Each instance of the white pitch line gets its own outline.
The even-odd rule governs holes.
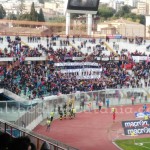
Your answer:
[[[150,143],[150,142],[141,142],[144,143]]]
[[[150,149],[150,148],[142,145],[136,145],[142,147],[143,147],[147,149]],[[136,144],[138,144],[137,142]],[[149,142],[148,141],[148,143],[149,143]],[[139,144],[140,144],[140,143],[139,142]],[[143,143],[142,142],[142,144],[143,144]]]

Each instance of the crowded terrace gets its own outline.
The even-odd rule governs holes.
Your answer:
[[[111,89],[133,87],[131,88],[146,87],[150,86],[149,72],[150,66],[149,59],[149,55],[144,49],[143,52],[136,50],[132,51],[128,49],[119,48],[119,43],[112,42],[114,47],[110,51],[105,43],[105,39],[84,39],[77,37],[72,37],[60,38],[59,36],[43,37],[27,37],[25,40],[25,37],[8,37],[1,37],[0,40],[2,47],[0,51],[0,58],[12,58],[13,56],[13,61],[6,61],[4,64],[1,60],[0,75],[1,80],[0,83],[1,87],[9,90],[16,94],[21,96],[25,96],[30,99],[40,98],[47,95],[69,94],[78,91],[85,91],[83,92],[92,91],[106,89]],[[68,66],[56,67],[55,63],[68,63]],[[30,57],[35,58],[40,58],[36,61],[28,61]],[[146,57],[141,61],[137,61],[136,55],[139,59],[139,57]],[[77,78],[78,72],[81,72],[80,76],[83,78]],[[44,62],[39,60],[44,57]],[[70,63],[74,64],[68,67]],[[86,65],[82,65],[83,63],[87,63]],[[76,69],[76,72],[71,70]],[[70,71],[63,71],[64,69]],[[126,42],[128,45],[128,41],[123,41]],[[77,63],[81,63],[80,65]],[[91,63],[95,63],[94,65]]]

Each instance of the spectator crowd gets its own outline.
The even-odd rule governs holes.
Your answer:
[[[32,142],[28,136],[24,136],[16,138],[17,137],[13,137],[6,133],[1,133],[0,131],[0,150],[35,150],[37,149],[34,143],[32,143]],[[50,150],[50,145],[46,142],[44,142],[41,147],[40,150]]]
[[[140,87],[150,87],[150,82],[149,75],[150,63],[145,61],[136,63],[132,60],[132,56],[136,55],[141,56],[145,55],[144,53],[140,53],[136,51],[130,54],[128,50],[123,49],[119,55],[116,55],[112,53],[109,55],[104,54],[107,49],[104,45],[104,42],[100,42],[96,45],[96,40],[97,39],[83,40],[81,41],[77,38],[73,37],[73,43],[80,41],[81,45],[77,49],[74,47],[68,48],[72,40],[68,37],[65,39],[60,39],[57,36],[56,38],[52,37],[46,37],[45,40],[47,46],[42,45],[41,38],[37,37],[28,37],[27,41],[30,43],[37,43],[37,48],[31,48],[22,44],[20,37],[16,37],[13,42],[10,37],[7,37],[8,47],[0,51],[0,57],[14,57],[17,59],[12,62],[10,62],[6,65],[0,65],[0,75],[1,79],[0,83],[1,87],[3,87],[13,92],[18,95],[24,94],[30,99],[39,98],[45,95],[56,95],[60,93],[69,94],[78,91],[82,91],[86,92],[89,91],[100,90],[108,88],[111,89],[127,87],[137,88]],[[75,75],[71,72],[69,77],[66,73],[62,73],[53,66],[57,62],[71,62],[98,62],[102,69],[101,77],[96,79],[77,79]],[[46,56],[48,60],[41,63],[37,62],[26,63],[25,60],[26,57],[40,57],[42,56]],[[109,58],[109,61],[103,62],[99,60],[95,59],[96,57],[105,58],[105,57]],[[81,52],[83,47],[88,49],[92,49],[90,54]],[[129,71],[123,66],[129,63],[133,64]],[[83,60],[72,60],[72,57],[83,57]],[[96,46],[91,47],[87,47],[87,43],[95,44]],[[58,42],[59,39],[59,49],[58,47],[55,51],[54,47]],[[117,61],[114,60],[116,56],[119,58]],[[61,45],[65,45],[63,49]],[[2,44],[4,41],[2,39]]]

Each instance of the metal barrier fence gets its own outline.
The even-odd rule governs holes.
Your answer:
[[[99,101],[103,101],[105,107],[107,104],[108,99],[109,101],[109,106],[129,105],[134,104],[142,104],[150,102],[150,89],[148,88],[127,88],[125,89],[108,89],[99,91],[85,92],[77,92],[73,94],[67,95],[61,95],[54,98],[54,97],[50,98],[46,100],[37,100],[21,102],[11,101],[4,101],[0,102],[0,117],[1,119],[10,121],[19,126],[26,127],[29,125],[40,116],[41,116],[43,120],[50,116],[50,112],[53,111],[55,112],[55,118],[58,117],[58,107],[59,105],[62,110],[64,104],[67,103],[67,104],[72,103],[73,107],[75,107],[78,112],[89,111],[93,110],[98,108],[98,105]],[[71,148],[63,143],[55,141],[51,139],[47,139],[54,143],[64,148],[69,148],[67,149]]]
[[[15,125],[13,125],[5,121],[1,120],[0,121],[0,131],[3,132],[7,133],[11,135],[12,137],[16,136],[14,137],[28,136],[32,142],[33,143],[35,144],[37,150],[40,150],[41,147],[44,142],[47,142],[49,145],[51,150],[77,150],[77,149],[66,145],[66,147],[64,147],[58,146],[58,142],[53,140],[52,141],[51,143],[50,140],[51,139],[45,140],[43,139],[45,138],[42,138],[38,135],[32,132],[21,128]],[[65,145],[64,143],[63,146]]]
[[[10,121],[15,121],[17,125],[21,125],[21,123],[25,123],[26,127],[28,125],[34,120],[41,115],[42,115],[43,119],[44,119],[49,116],[51,111],[55,111],[56,116],[58,115],[57,110],[59,105],[62,108],[65,103],[70,104],[68,103],[72,102],[77,111],[85,111],[89,110],[89,104],[92,104],[91,105],[90,109],[94,109],[98,108],[98,104],[99,100],[104,102],[104,106],[106,106],[108,98],[109,100],[109,104],[110,106],[129,105],[133,103],[138,104],[150,102],[150,89],[148,88],[127,88],[125,89],[110,89],[98,91],[86,92],[76,92],[75,94],[65,95],[61,95],[54,98],[53,97],[48,99],[49,100],[36,100],[25,102],[8,101],[4,101],[0,102],[0,117],[3,119]],[[13,114],[14,116],[17,119],[13,119]]]

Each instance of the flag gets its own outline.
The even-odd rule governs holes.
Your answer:
[[[147,57],[146,64],[148,64],[150,62],[149,57],[148,55]]]
[[[25,57],[23,56],[20,57],[20,62],[23,62],[25,59]]]
[[[131,60],[132,60],[132,57],[129,51],[128,54],[128,59]]]

